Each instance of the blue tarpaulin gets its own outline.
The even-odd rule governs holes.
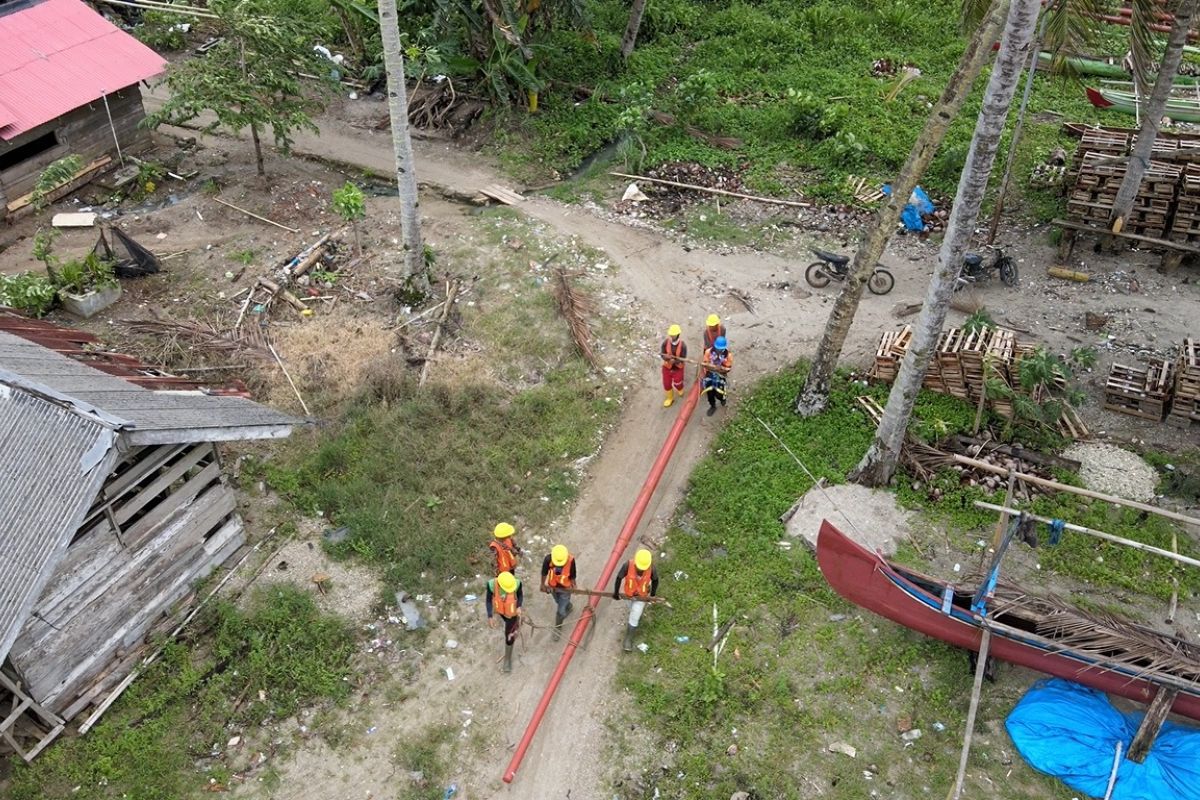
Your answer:
[[[926,228],[923,219],[923,215],[931,214],[936,210],[931,200],[921,187],[917,186],[911,194],[908,202],[902,210],[901,221],[907,230],[913,232],[923,232]],[[890,184],[885,184],[881,189],[884,194],[890,197],[892,190]]]
[[[1102,692],[1057,678],[1039,681],[1025,695],[1006,720],[1006,728],[1017,749],[1029,764],[1040,771],[1060,779],[1073,789],[1095,798],[1104,798],[1111,772],[1117,741],[1122,742],[1122,753],[1126,753],[1144,714],[1140,713],[1123,713],[1114,708]],[[1165,722],[1145,761],[1139,764],[1122,757],[1111,800],[1200,800],[1200,729]]]

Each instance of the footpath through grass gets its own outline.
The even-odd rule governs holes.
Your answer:
[[[623,659],[619,681],[635,695],[638,721],[650,731],[655,752],[644,765],[643,784],[621,787],[625,797],[714,798],[742,791],[764,798],[942,797],[954,778],[972,678],[964,653],[847,604],[827,586],[810,551],[798,542],[789,550],[776,544],[786,536],[779,517],[812,482],[752,416],[766,420],[816,476],[840,484],[868,446],[873,432],[853,401],[862,392],[884,397],[885,389],[836,383],[828,412],[805,420],[790,413],[790,402],[803,381],[803,370],[766,379],[754,390],[713,444],[712,453],[696,468],[681,516],[670,532],[660,568],[673,609],[648,613],[640,635],[650,649]],[[967,795],[1006,798],[1069,798],[1070,791],[1025,766],[999,726],[1036,674],[1010,668],[983,694]],[[1133,551],[1114,552],[1090,539],[1068,535],[1058,548],[1038,550],[1043,575],[1159,594],[1169,579],[1169,567]],[[937,522],[947,527],[954,552],[971,554],[996,517],[975,512],[970,503],[986,496],[978,487],[955,488],[937,507]],[[1067,497],[1036,502],[1040,513],[1077,520],[1133,538],[1160,542],[1163,530]],[[954,399],[922,393],[916,409],[918,431],[953,433],[970,427],[972,410]],[[704,646],[711,640],[714,603],[721,619],[738,618],[717,664]],[[913,524],[913,539],[927,551],[944,551],[946,539],[930,525]],[[920,507],[929,503],[902,478],[904,503]],[[856,759],[827,749],[839,741],[857,749]],[[921,738],[909,743],[899,735],[907,726],[921,729]],[[920,563],[916,548],[902,546],[902,559]]]
[[[161,657],[128,690],[85,737],[61,737],[31,765],[16,764],[8,798],[12,800],[176,800],[226,788],[240,750],[225,752],[227,742],[270,720],[284,720],[304,706],[323,700],[338,702],[349,693],[349,662],[355,650],[355,634],[342,619],[319,613],[309,595],[289,586],[270,586],[253,591],[245,610],[220,600],[202,612],[188,633],[188,640],[169,643]]]

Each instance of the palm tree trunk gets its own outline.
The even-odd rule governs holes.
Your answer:
[[[988,184],[996,154],[1038,17],[1041,0],[1013,0],[997,57],[985,93],[964,169],[961,176],[936,268],[914,331],[912,343],[902,362],[874,441],[850,477],[870,487],[888,484],[894,474],[914,403],[942,329],[966,249],[975,227]]]
[[[265,170],[264,159],[258,126],[256,123],[250,123],[250,129],[252,142],[255,153],[257,176],[265,176]]]
[[[620,50],[623,60],[627,61],[635,48],[638,35],[647,0],[633,0],[627,27],[621,41]]]
[[[1175,19],[1152,92],[1144,108],[1135,146],[1131,154],[1126,172],[1117,193],[1110,219],[1113,232],[1120,232],[1126,225],[1151,157],[1152,149],[1156,141],[1174,80],[1177,74],[1190,29],[1192,19],[1196,11],[1199,0],[1183,0],[1176,11]]]
[[[848,269],[849,274],[835,302],[804,385],[794,402],[794,410],[803,417],[821,413],[827,405],[830,383],[867,281],[899,222],[900,216],[920,177],[927,168],[991,52],[991,47],[996,38],[1012,0],[994,0],[987,16],[974,32],[955,71],[933,110],[892,187],[892,193],[882,206]]]
[[[399,38],[396,0],[378,0],[377,4],[380,21],[382,45],[388,89],[390,120],[394,149],[398,190],[401,206],[401,221],[405,274],[411,288],[421,292],[428,292],[429,284],[424,262],[424,252],[418,212],[419,199],[414,167],[414,159],[408,124],[408,103],[403,55]]]

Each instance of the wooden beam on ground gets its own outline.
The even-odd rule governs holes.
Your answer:
[[[1141,764],[1144,761],[1158,734],[1178,694],[1178,689],[1160,686],[1130,745],[1127,756],[1128,760]]]
[[[1017,478],[1027,483],[1058,491],[1066,492],[1143,511],[1200,528],[1200,519],[1146,504],[1082,488],[1069,485],[1023,473],[1015,472]],[[983,471],[1007,477],[1011,471],[1006,468],[956,454],[952,457],[956,463]]]
[[[483,187],[479,190],[481,194],[507,205],[515,205],[525,200],[525,197],[505,187],[494,184]]]
[[[300,233],[299,229],[292,228],[275,221],[259,215],[221,199],[214,197],[213,200],[219,204],[240,212],[250,217],[293,233]]]
[[[1168,550],[1071,523],[1065,523],[1063,527],[1067,529],[1164,557],[1174,561],[1196,567],[1200,567],[1200,561]],[[1015,514],[1020,512],[1007,506],[1000,506],[984,501],[975,501],[974,505],[979,508],[999,512],[1006,518],[1010,514]],[[1027,517],[1046,524],[1052,523],[1052,519],[1025,512]]]
[[[683,183],[662,179],[616,172],[610,172],[609,174],[618,177],[670,186],[712,194],[732,197],[770,204],[801,208],[811,208],[811,203],[779,199],[753,195]]]
[[[959,766],[954,785],[948,795],[948,800],[960,800],[975,725],[975,721],[981,694],[983,677],[985,672],[991,636],[991,630],[985,623],[982,632],[972,692],[969,707]]]

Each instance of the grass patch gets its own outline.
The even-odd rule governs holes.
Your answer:
[[[868,446],[873,431],[853,402],[857,394],[885,395],[886,390],[836,381],[827,413],[805,420],[790,413],[790,402],[803,382],[803,369],[768,378],[757,386],[717,438],[708,457],[695,470],[679,523],[672,528],[660,568],[672,611],[648,614],[639,635],[650,650],[623,660],[618,680],[636,696],[640,722],[651,730],[658,746],[642,777],[648,785],[624,788],[624,797],[712,798],[746,790],[754,798],[837,798],[941,796],[954,778],[971,681],[964,653],[848,605],[828,587],[806,547],[782,550],[775,544],[786,535],[778,518],[812,483],[751,415],[765,419],[815,475],[840,484]],[[996,723],[1002,720],[1026,688],[1026,677],[1004,678],[984,693],[967,794],[1008,798],[1070,797],[1060,784],[1025,767]],[[1057,549],[1038,553],[1046,571],[1085,572],[1108,587],[1121,570],[1156,593],[1158,576],[1142,577],[1147,564],[1094,564],[1095,541],[1069,536]],[[952,398],[922,393],[917,401],[915,429],[932,437],[969,428],[972,408]],[[954,546],[972,548],[976,531],[994,523],[995,516],[976,512],[970,504],[983,491],[957,488],[937,509],[955,527]],[[707,651],[714,603],[723,619],[740,618],[717,664]],[[901,478],[901,497],[925,508],[929,502]],[[900,722],[922,729],[922,737],[909,745],[898,736]],[[846,742],[858,750],[857,760],[826,750],[831,743]],[[1065,501],[1057,510],[1087,520],[1088,510]],[[1158,536],[1144,526],[1137,538]],[[985,785],[981,773],[996,781]]]
[[[398,768],[400,788],[397,800],[444,800],[451,772],[451,760],[458,739],[456,727],[449,725],[430,727],[418,736],[408,737],[397,745],[395,752],[395,762]]]
[[[267,720],[287,718],[302,706],[321,700],[340,700],[349,692],[349,660],[355,649],[354,634],[341,619],[319,613],[309,594],[285,585],[255,589],[244,610],[226,601],[214,603],[199,616],[190,636],[205,643],[197,646],[179,640],[168,644],[159,660],[140,677],[85,737],[60,739],[31,765],[16,764],[8,797],[12,800],[43,800],[47,798],[121,798],[125,800],[174,800],[196,794],[211,779],[223,784],[230,766],[218,753],[230,737]]]

